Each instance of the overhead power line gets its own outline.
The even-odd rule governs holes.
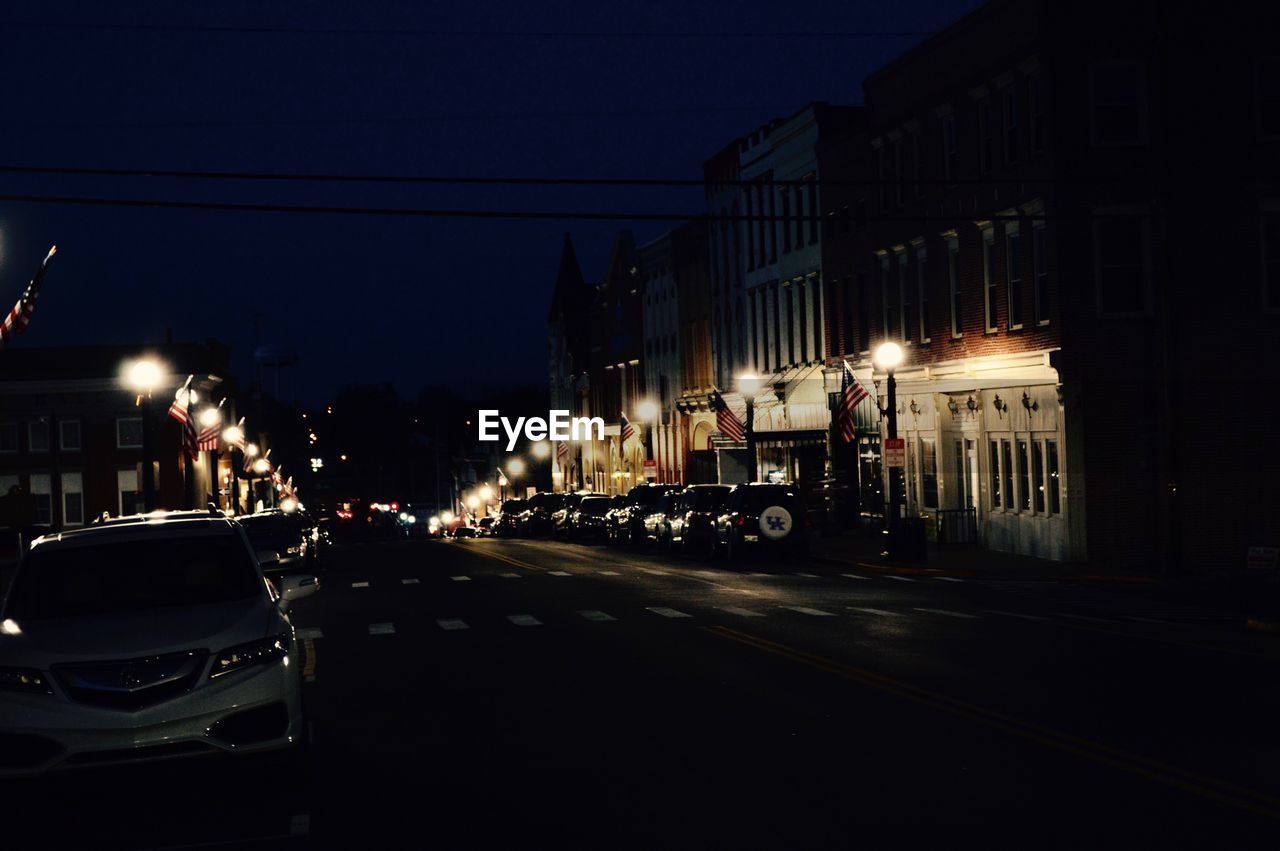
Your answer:
[[[37,204],[243,212],[426,218],[468,219],[552,220],[756,222],[792,222],[808,218],[776,215],[746,215],[724,216],[711,213],[563,210],[444,209],[310,205],[292,204],[64,196],[21,194],[0,194],[0,202],[32,203]],[[958,222],[1076,218],[1081,216],[971,212],[951,215],[843,215],[825,217],[860,223],[883,222]],[[1084,218],[1127,217],[1132,213],[1087,213]]]
[[[505,176],[487,177],[439,175],[398,175],[311,173],[280,173],[228,171],[11,165],[0,164],[0,173],[72,176],[287,182],[355,183],[423,185],[628,186],[670,187],[715,185],[726,186],[874,186],[883,182],[875,178],[857,179],[704,181],[700,178],[644,178],[638,177],[598,178]],[[907,186],[921,185],[968,186],[1012,185],[1065,182],[1061,177],[1019,177],[1015,178],[947,179],[914,179],[902,182]],[[1132,177],[1069,178],[1070,183],[1106,183],[1132,179]]]
[[[767,31],[642,31],[636,32],[605,30],[453,30],[385,27],[298,27],[255,25],[156,24],[142,23],[95,23],[56,21],[0,21],[0,27],[94,31],[118,31],[152,33],[202,33],[248,35],[362,36],[444,39],[525,39],[670,40],[855,40],[912,38],[930,35],[927,30],[843,30]]]

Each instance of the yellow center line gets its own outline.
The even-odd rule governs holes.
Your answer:
[[[860,668],[812,654],[727,627],[718,626],[703,628],[715,635],[938,710],[975,721],[1025,739],[1225,804],[1271,818],[1280,819],[1280,799],[1260,792],[1164,763],[1091,740],[1065,733]]]
[[[303,672],[304,677],[314,677],[317,661],[317,657],[315,645],[313,639],[305,639],[303,643],[305,651],[305,662]]]
[[[487,549],[469,546],[464,549],[470,553],[501,561],[510,565],[530,570],[541,572],[546,572],[546,568],[531,564],[508,556],[493,552],[488,551]]]

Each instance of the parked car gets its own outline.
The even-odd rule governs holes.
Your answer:
[[[570,522],[569,536],[576,540],[603,540],[607,534],[607,515],[614,503],[614,498],[604,495],[586,495],[579,503]]]
[[[551,536],[554,526],[552,516],[563,504],[566,495],[560,493],[540,492],[529,498],[522,514],[522,534],[531,537]]]
[[[619,514],[624,507],[626,502],[626,494],[619,494],[611,497],[609,507],[604,516],[604,538],[609,541],[613,541],[616,533],[616,527],[620,519]]]
[[[686,554],[714,555],[716,538],[715,521],[726,503],[733,488],[729,485],[706,484],[689,486],[677,498],[669,521],[670,531],[670,544]]]
[[[274,573],[296,572],[315,569],[316,544],[312,535],[313,527],[305,516],[297,513],[286,513],[277,509],[270,509],[236,518],[248,537],[251,545],[255,551],[275,551],[278,555],[278,560],[270,565],[269,572]]]
[[[493,533],[494,517],[487,516],[482,518],[477,522],[476,533],[476,537],[490,537]]]
[[[657,546],[669,550],[672,532],[670,524],[676,502],[679,497],[678,492],[671,492],[660,497],[643,520],[643,539],[645,543]]]
[[[766,555],[771,558],[797,557],[807,552],[809,522],[803,500],[797,488],[788,484],[750,483],[734,486],[716,522],[716,541],[718,549],[731,561],[738,560],[750,554]]]
[[[519,516],[525,509],[526,499],[510,499],[503,502],[499,513],[493,525],[495,535],[503,537],[511,537],[520,534]]]
[[[638,484],[630,490],[622,507],[615,515],[613,529],[613,540],[618,543],[643,542],[645,533],[644,528],[645,519],[660,498],[679,488],[673,484]]]
[[[477,537],[477,531],[476,527],[468,525],[458,525],[452,529],[451,536],[454,538],[473,538]]]
[[[302,663],[287,612],[291,602],[317,590],[317,579],[304,575],[280,577],[278,586],[267,580],[243,527],[227,518],[191,513],[128,517],[40,538],[23,558],[0,613],[4,633],[0,653],[0,775],[31,775],[61,768],[215,753],[246,754],[297,746],[305,739],[300,697]]]
[[[579,491],[565,496],[561,506],[552,514],[553,528],[553,535],[557,537],[569,537],[572,527],[571,520],[581,501],[587,496],[605,496],[589,491]]]

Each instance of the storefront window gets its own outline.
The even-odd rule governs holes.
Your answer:
[[[999,508],[1002,503],[1000,468],[999,441],[990,440],[990,462],[989,467],[990,471],[991,503],[993,509]]]
[[[863,510],[869,513],[882,514],[884,509],[884,499],[879,438],[863,437],[859,440],[858,451],[860,502]]]
[[[1018,475],[1020,480],[1020,507],[1022,511],[1030,511],[1031,503],[1031,482],[1028,462],[1029,444],[1028,440],[1019,440],[1017,450]]]
[[[1043,513],[1045,509],[1045,482],[1043,441],[1032,441],[1032,473],[1034,477],[1034,510],[1038,513]]]
[[[1059,467],[1058,445],[1056,440],[1048,440],[1046,444],[1050,513],[1055,514],[1061,513],[1061,487]]]
[[[1012,460],[1012,443],[1008,440],[1001,440],[1002,459],[1002,480],[1004,497],[1003,502],[1006,509],[1013,509],[1015,505],[1014,498],[1014,476]]]
[[[938,509],[937,467],[936,448],[934,438],[921,438],[921,466],[922,500],[923,506],[927,509]]]

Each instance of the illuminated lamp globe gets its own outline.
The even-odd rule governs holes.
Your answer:
[[[636,411],[637,415],[641,421],[650,422],[658,419],[659,409],[657,403],[652,400],[644,400],[638,404]]]
[[[200,415],[200,422],[202,426],[208,428],[217,426],[221,421],[221,413],[220,409],[211,407],[203,410]]]
[[[149,359],[140,359],[132,363],[126,368],[125,377],[125,384],[136,393],[149,396],[161,383],[164,377],[163,371],[157,362]]]
[[[253,471],[259,475],[264,475],[268,470],[268,462],[263,458],[258,458],[253,465]]]
[[[507,469],[509,473],[515,476],[521,475],[525,469],[525,463],[522,459],[516,458],[510,461],[507,466]]]
[[[476,495],[471,495],[466,500],[466,504],[469,509],[473,511],[477,509],[480,505],[480,500]]]
[[[886,342],[878,346],[874,353],[873,360],[876,366],[886,371],[894,369],[902,363],[905,357],[903,349],[898,344],[891,342]]]
[[[532,453],[537,458],[544,459],[550,456],[550,444],[545,441],[540,441],[532,444]]]
[[[759,391],[762,385],[762,379],[753,373],[748,372],[737,377],[737,385],[740,392],[747,397],[754,397]]]
[[[479,495],[482,500],[486,502],[490,501],[493,497],[493,488],[486,484],[480,488]]]

